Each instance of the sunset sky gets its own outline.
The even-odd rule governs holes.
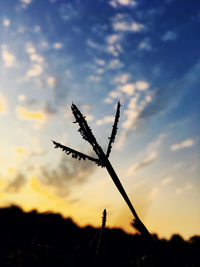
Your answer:
[[[106,208],[108,213],[107,223],[109,227],[120,227],[133,234],[134,230],[130,225],[132,215],[105,169],[100,167],[89,161],[82,162],[76,161],[59,150],[55,150],[51,139],[85,153],[93,154],[91,146],[77,133],[78,127],[71,113],[72,102],[77,105],[87,120],[102,148],[106,151],[113,123],[117,101],[121,101],[121,113],[118,132],[111,154],[110,159],[136,210],[150,232],[168,238],[175,233],[181,234],[186,239],[200,232],[200,78],[200,4],[199,0],[49,0],[0,0],[0,182],[0,206],[19,205],[25,210],[52,211],[62,213],[64,217],[72,217],[75,222],[83,226],[89,224],[100,226],[102,210]]]

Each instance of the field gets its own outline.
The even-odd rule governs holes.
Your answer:
[[[178,235],[173,235],[169,240],[163,239],[159,239],[155,233],[153,236],[154,242],[147,241],[141,235],[137,234],[130,235],[119,229],[110,229],[106,227],[101,235],[100,245],[99,238],[101,229],[88,226],[81,228],[76,225],[70,218],[63,218],[60,214],[46,213],[39,213],[35,210],[26,213],[16,206],[0,209],[1,230],[0,253],[0,266],[18,266],[22,267],[27,266],[123,266],[139,266],[191,266],[196,267],[200,266],[200,260],[198,252],[200,248],[200,236],[193,236],[187,241]]]

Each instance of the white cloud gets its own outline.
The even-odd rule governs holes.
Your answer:
[[[159,190],[158,187],[153,187],[151,191],[148,196],[147,201],[152,201],[153,197],[154,199],[157,194]]]
[[[106,41],[107,44],[106,49],[107,52],[112,54],[114,56],[118,56],[120,52],[121,54],[123,51],[123,50],[121,46],[120,42],[122,38],[123,37],[119,34],[114,34],[107,36]]]
[[[144,25],[136,22],[131,22],[121,21],[117,21],[113,23],[113,29],[116,31],[123,31],[138,32],[144,29],[145,28]]]
[[[34,62],[42,63],[44,61],[43,57],[37,54],[31,53],[30,57],[31,61],[36,61]]]
[[[139,45],[139,47],[138,45],[139,50],[143,50],[150,51],[152,48],[150,44],[148,44],[150,43],[146,41],[142,41]]]
[[[101,125],[109,123],[114,122],[114,116],[105,116],[103,119],[99,120],[96,121],[97,126],[98,125]]]
[[[150,154],[141,161],[141,162],[133,164],[133,165],[129,167],[127,174],[130,175],[134,173],[135,171],[143,168],[147,166],[151,163],[157,158],[157,153],[155,152],[153,152]]]
[[[26,43],[25,48],[27,53],[30,54],[35,54],[36,53],[36,49],[35,48],[31,42],[27,42],[29,43]]]
[[[36,77],[41,75],[43,71],[43,67],[42,66],[38,64],[34,64],[34,66],[33,64],[29,70],[28,70],[26,74],[28,78],[29,77]]]
[[[175,193],[179,195],[184,193],[192,189],[193,188],[193,184],[189,183],[185,184],[185,186],[178,188],[175,190]]]
[[[165,186],[166,185],[172,182],[173,181],[173,177],[169,176],[168,176],[164,178],[163,178],[161,182],[161,185]]]
[[[22,8],[26,8],[28,5],[32,3],[32,0],[20,0],[20,1]]]
[[[26,96],[22,94],[21,93],[18,97],[19,102],[21,102],[25,101],[26,97]]]
[[[3,20],[3,24],[5,27],[9,27],[11,23],[11,22],[8,18],[4,18]]]
[[[129,96],[133,95],[133,93],[135,89],[135,84],[133,83],[129,83],[131,84],[126,84],[122,86],[121,91],[125,93]]]
[[[88,77],[89,80],[94,82],[98,82],[102,79],[101,78],[100,76],[96,76],[92,75]]]
[[[104,66],[105,65],[105,61],[101,59],[95,59],[96,63],[101,66]]]
[[[7,45],[3,44],[1,47],[1,55],[5,65],[8,68],[13,67],[16,60],[15,55],[10,52],[9,51],[7,47]]]
[[[122,6],[131,6],[129,7],[133,6],[136,6],[136,1],[134,0],[112,0],[108,3],[113,7],[116,8]]]
[[[91,108],[91,106],[89,105],[85,105],[81,106],[82,113],[86,116],[87,121],[92,121],[94,119],[93,115],[90,114]]]
[[[104,69],[102,68],[100,68],[95,71],[99,74],[103,74],[104,73]]]
[[[128,80],[130,76],[128,73],[125,73],[120,75],[115,77],[114,82],[117,83],[121,83],[122,84],[127,83]]]
[[[109,97],[107,97],[104,99],[104,103],[111,104],[113,103],[113,99]]]
[[[121,68],[124,64],[119,61],[121,60],[117,59],[114,59],[110,61],[108,65],[108,68],[113,69],[117,68]]]
[[[55,49],[57,50],[62,48],[63,46],[64,45],[60,42],[56,42],[56,44],[55,42],[53,46],[54,48]]]
[[[121,37],[119,34],[113,34],[107,37],[107,43],[111,44],[115,44],[115,43],[120,41]]]
[[[145,90],[149,88],[149,84],[145,81],[137,81],[136,83],[136,87],[137,89],[143,91],[141,90]]]
[[[8,102],[6,98],[5,99],[5,95],[4,97],[0,92],[0,114],[6,114],[7,112]]]
[[[57,83],[56,78],[52,76],[48,76],[46,79],[47,85],[51,88],[55,88],[55,87]]]
[[[163,35],[162,40],[165,41],[172,41],[176,39],[177,38],[177,34],[175,32],[171,31],[168,31]]]
[[[170,148],[172,151],[176,151],[181,149],[184,148],[190,147],[194,145],[194,143],[195,143],[193,139],[187,139],[182,142],[177,144],[173,144]]]

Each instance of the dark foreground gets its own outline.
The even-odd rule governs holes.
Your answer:
[[[180,235],[173,235],[170,240],[158,239],[155,234],[153,243],[143,239],[140,235],[129,235],[119,229],[105,229],[101,239],[99,249],[97,251],[100,229],[96,229],[90,226],[83,228],[78,227],[71,219],[63,219],[60,215],[56,214],[46,213],[40,214],[35,211],[24,213],[19,207],[13,206],[12,207],[0,209],[0,266],[17,266],[21,267],[44,266],[53,266],[57,267],[68,266],[111,266],[115,267],[120,266],[124,267],[128,266],[137,267],[145,266],[149,267],[158,266],[179,266],[183,267],[187,266],[200,267],[200,236],[191,237],[189,241],[184,241]]]

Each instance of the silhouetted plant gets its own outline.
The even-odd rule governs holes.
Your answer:
[[[97,255],[99,254],[102,241],[103,233],[106,225],[106,221],[107,213],[106,209],[104,209],[102,219],[102,225],[100,231],[99,238],[97,244],[96,255]]]
[[[94,162],[98,165],[106,168],[112,179],[131,211],[134,216],[134,219],[132,225],[144,236],[148,238],[152,239],[151,235],[145,226],[141,221],[138,216],[123,187],[109,160],[108,158],[111,152],[113,142],[114,143],[117,132],[117,127],[119,119],[120,113],[120,102],[118,102],[115,118],[111,135],[109,138],[110,139],[107,150],[106,155],[98,143],[91,130],[87,123],[86,119],[79,110],[73,102],[71,107],[73,115],[76,119],[74,123],[78,123],[79,127],[78,131],[79,131],[84,140],[88,141],[91,145],[98,158],[94,158],[72,149],[57,142],[53,141],[55,148],[60,148],[69,155],[71,153],[73,158],[81,160],[81,159],[85,160],[86,159],[90,160]]]

